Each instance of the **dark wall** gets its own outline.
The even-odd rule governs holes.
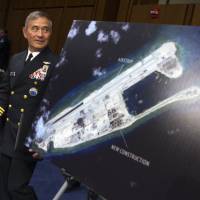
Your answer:
[[[154,23],[165,24],[200,25],[200,5],[191,4],[167,5],[157,5],[158,0],[86,0],[17,0],[0,0],[0,27],[6,28],[8,30],[9,36],[12,42],[12,53],[16,53],[26,48],[26,42],[21,33],[25,18],[30,11],[37,10],[42,10],[48,12],[54,23],[53,30],[53,34],[50,45],[53,50],[58,53],[61,49],[66,38],[66,35],[74,19],[89,20],[112,21],[120,21],[137,22]],[[158,15],[153,15],[150,13],[159,11]]]
[[[159,5],[154,1],[154,4],[152,4],[153,1],[150,1],[151,3],[144,3],[148,1],[143,0],[139,1],[142,3],[138,4],[135,0],[123,0],[125,1],[120,1],[120,4],[118,12],[117,20],[119,21],[140,22],[150,23],[161,24],[170,24],[191,25],[200,25],[200,6],[198,3],[197,5],[193,4],[173,4]],[[152,14],[156,12],[158,13],[156,14]]]
[[[35,0],[28,0],[30,1],[22,0],[9,0],[9,8],[7,17],[5,19],[6,28],[8,29],[9,35],[12,41],[12,52],[14,53],[20,51],[26,47],[26,42],[23,37],[21,33],[25,18],[30,11],[37,10],[41,10],[45,11],[49,14],[53,21],[53,34],[50,45],[55,52],[59,52],[66,38],[66,35],[70,27],[72,22],[74,19],[91,20],[112,20],[116,19],[119,4],[119,0],[116,0],[114,8],[112,12],[109,12],[108,6],[110,5],[111,0],[39,0],[41,1]]]

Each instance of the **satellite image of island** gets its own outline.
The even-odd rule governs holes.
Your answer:
[[[32,130],[26,140],[26,146],[42,151],[45,157],[53,159],[61,168],[65,168],[82,182],[96,191],[108,200],[134,199],[143,200],[149,199],[154,200],[190,199],[191,195],[198,194],[200,186],[200,176],[198,171],[200,166],[200,159],[198,155],[200,151],[200,125],[199,121],[200,113],[200,45],[199,41],[200,35],[200,27],[190,26],[161,25],[147,24],[135,24],[122,22],[74,21],[68,34],[58,62],[52,75],[46,94],[43,99],[32,126]]]
[[[181,91],[166,99],[161,101],[149,108],[148,108],[140,113],[134,114],[129,113],[128,98],[126,94],[129,88],[141,81],[154,72],[160,73],[169,78],[177,78],[182,75],[182,68],[176,57],[176,48],[174,43],[169,42],[164,44],[154,52],[134,65],[130,66],[126,71],[120,73],[106,84],[92,92],[73,107],[68,107],[48,121],[44,126],[45,132],[46,132],[43,138],[39,138],[43,142],[38,143],[38,147],[48,151],[48,150],[58,152],[58,148],[62,150],[82,144],[91,140],[93,140],[111,133],[122,130],[134,124],[137,120],[142,119],[146,116],[174,102],[185,100],[188,101],[191,99],[200,97],[200,88],[194,86]]]

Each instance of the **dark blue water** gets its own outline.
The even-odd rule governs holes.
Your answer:
[[[169,82],[170,82],[169,78],[168,78],[163,75],[157,73],[153,73],[147,77],[143,80],[132,86],[126,90],[124,91],[123,96],[128,110],[130,114],[136,115],[155,105],[159,102],[169,97],[170,93],[172,93],[173,92],[167,91],[167,89],[169,90]]]

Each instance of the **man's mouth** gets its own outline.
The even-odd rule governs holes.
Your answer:
[[[44,43],[46,41],[42,40],[35,40],[35,42],[40,43]]]

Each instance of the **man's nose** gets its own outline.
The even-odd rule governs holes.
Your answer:
[[[37,36],[42,37],[43,36],[43,32],[42,29],[39,29],[37,32]]]

